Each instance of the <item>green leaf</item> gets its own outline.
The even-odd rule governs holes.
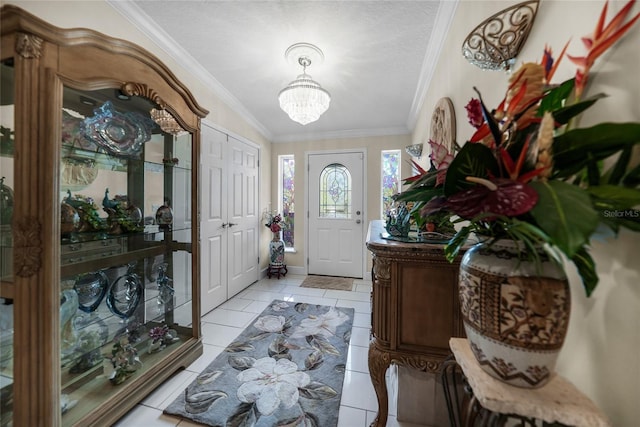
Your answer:
[[[586,100],[553,111],[553,116],[555,121],[561,124],[565,124],[569,122],[569,120],[578,115],[589,108],[598,100],[607,96],[606,94],[601,93],[593,96]]]
[[[600,184],[600,166],[598,161],[592,158],[591,157],[587,164],[587,179],[590,186],[596,186]]]
[[[398,202],[404,201],[407,202],[426,202],[430,200],[435,196],[442,194],[442,187],[437,188],[425,187],[413,187],[395,195],[394,195],[393,199]]]
[[[617,224],[622,227],[624,227],[632,231],[636,232],[640,232],[640,211],[636,210],[626,210],[625,215],[620,218],[617,218]]]
[[[537,224],[550,238],[552,242],[570,258],[574,256],[579,249],[585,245],[598,224],[599,220],[598,213],[593,209],[589,195],[585,190],[573,185],[560,181],[543,182],[539,181],[529,184],[537,191],[539,198],[538,202],[530,212]]]
[[[640,189],[623,187],[614,185],[600,185],[589,187],[587,190],[592,196],[596,205],[600,208],[607,209],[616,209],[620,210],[629,209],[640,204]]]
[[[464,226],[458,231],[450,241],[446,244],[444,249],[446,258],[450,263],[454,261],[458,254],[460,250],[466,242],[472,230],[470,226]]]
[[[537,114],[538,117],[542,117],[543,113],[547,111],[555,111],[561,109],[563,106],[565,101],[572,92],[574,87],[575,79],[573,78],[563,82],[563,83],[548,91],[542,100]]]
[[[590,159],[602,160],[628,147],[640,143],[640,123],[602,123],[589,128],[574,129],[554,138],[553,147],[554,177],[566,178],[577,173],[585,167]]]
[[[636,165],[631,171],[629,171],[623,179],[622,183],[626,186],[635,186],[640,185],[640,164]]]
[[[594,290],[599,280],[595,267],[595,263],[585,247],[581,247],[571,259],[575,265],[582,280],[587,297],[589,297]]]
[[[626,146],[622,151],[619,157],[614,166],[610,171],[605,174],[607,178],[606,183],[618,185],[626,173],[631,157],[633,146]]]
[[[487,177],[490,171],[495,176],[499,175],[498,163],[491,149],[480,143],[466,143],[450,164],[448,168],[444,188],[444,195],[449,196],[473,185],[465,180],[466,177],[471,176],[483,178]]]

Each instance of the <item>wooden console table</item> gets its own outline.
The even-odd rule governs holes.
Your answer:
[[[450,345],[454,358],[446,362],[443,371],[443,385],[447,398],[451,427],[470,426],[492,426],[513,425],[514,421],[523,426],[570,426],[593,427],[611,427],[607,418],[588,397],[583,394],[572,384],[557,373],[544,387],[529,389],[512,386],[496,379],[484,372],[476,360],[466,339],[451,338]],[[460,370],[468,387],[462,387],[467,393],[460,397],[460,387],[455,386],[456,370]]]
[[[385,378],[388,367],[393,363],[437,375],[445,359],[450,355],[449,343],[450,337],[464,337],[463,325],[459,307],[457,279],[460,259],[451,264],[444,258],[443,244],[406,243],[384,239],[380,236],[385,230],[383,221],[371,221],[369,228],[366,245],[373,255],[372,289],[372,337],[370,343],[368,359],[370,375],[378,399],[378,415],[371,426],[385,427],[388,415],[388,395]],[[441,388],[434,385],[434,393],[442,393]]]

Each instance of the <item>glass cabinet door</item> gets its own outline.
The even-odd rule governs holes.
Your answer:
[[[14,169],[13,157],[14,153],[14,72],[12,60],[5,60],[0,65],[0,221],[0,369],[0,426],[12,425],[13,344],[13,308],[12,239],[11,227],[13,207]]]
[[[115,88],[88,91],[65,87],[63,94],[60,179],[60,330],[61,406],[63,425],[71,425],[94,410],[112,396],[118,393],[120,385],[145,372],[154,370],[175,344],[192,337],[192,256],[191,251],[192,153],[192,135],[182,130],[173,116],[143,97],[128,97]]]

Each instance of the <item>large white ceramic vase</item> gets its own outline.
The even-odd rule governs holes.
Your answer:
[[[284,261],[285,247],[284,242],[280,236],[280,232],[275,232],[269,244],[269,253],[270,261],[269,263],[271,267],[280,267],[284,265]]]
[[[547,383],[553,375],[557,358],[564,342],[569,322],[570,306],[570,291],[563,267],[541,249],[537,251],[541,263],[524,260],[518,255],[524,248],[523,243],[510,240],[499,240],[492,244],[479,243],[466,252],[461,263],[459,279],[459,294],[465,331],[474,355],[484,371],[496,378],[511,385],[528,388],[537,388]]]

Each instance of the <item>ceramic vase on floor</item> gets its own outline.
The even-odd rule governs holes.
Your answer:
[[[465,331],[472,350],[482,369],[495,378],[512,385],[528,388],[537,388],[547,383],[554,372],[557,357],[564,342],[568,326],[570,310],[570,291],[564,269],[541,249],[538,251],[539,263],[522,258],[519,254],[525,249],[523,243],[510,240],[498,240],[492,245],[481,243],[467,251],[461,263],[459,282],[459,293]]]
[[[270,266],[275,267],[280,267],[284,265],[284,252],[285,254],[284,245],[284,241],[280,237],[280,232],[276,232],[278,233],[273,233],[273,237],[269,244],[269,260]]]

